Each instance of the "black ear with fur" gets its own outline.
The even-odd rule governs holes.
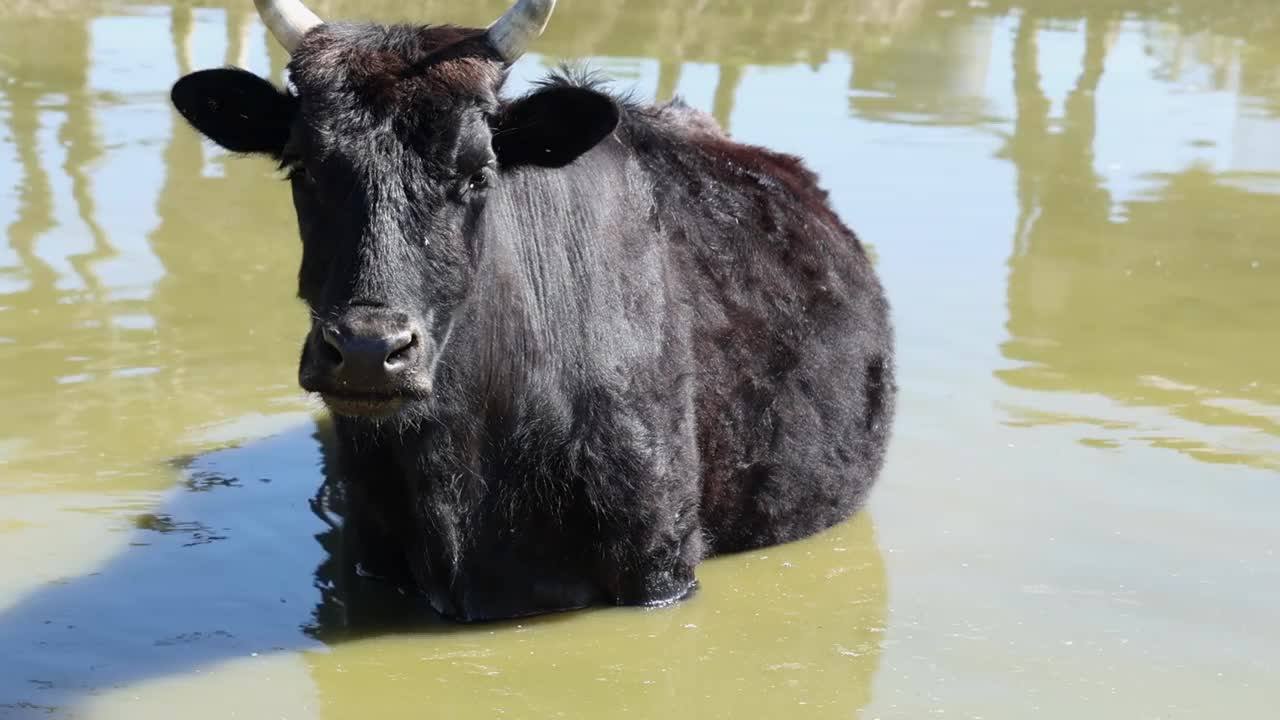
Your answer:
[[[494,132],[493,145],[499,162],[506,166],[529,165],[557,168],[567,165],[592,148],[614,131],[619,121],[620,111],[613,99],[594,90],[566,85],[556,85],[541,89],[506,106],[498,119]]]
[[[278,89],[268,81],[247,71],[236,68],[201,70],[181,78],[172,88],[171,100],[178,111],[196,130],[227,150],[239,153],[252,153],[279,156],[288,140],[297,100]]]

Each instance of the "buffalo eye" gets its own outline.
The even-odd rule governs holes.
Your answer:
[[[455,188],[455,200],[460,202],[473,199],[482,195],[484,191],[492,186],[494,169],[491,161],[468,174],[463,174]]]

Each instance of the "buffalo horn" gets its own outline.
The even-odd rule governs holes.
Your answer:
[[[490,44],[499,54],[507,64],[512,64],[526,52],[534,40],[540,36],[547,24],[556,4],[554,0],[519,0],[516,4],[488,28],[487,35]]]
[[[323,22],[320,17],[307,8],[300,0],[253,0],[265,25],[286,50],[291,54],[295,51],[308,31]]]

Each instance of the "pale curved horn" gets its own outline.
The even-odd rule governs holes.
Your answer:
[[[285,49],[291,54],[296,50],[307,31],[323,23],[322,19],[306,7],[301,0],[254,0],[257,9],[265,25]]]
[[[516,4],[488,28],[487,35],[489,43],[499,54],[507,64],[513,63],[525,53],[534,40],[540,36],[547,24],[556,4],[556,0],[519,0]]]

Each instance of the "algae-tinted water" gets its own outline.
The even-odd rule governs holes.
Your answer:
[[[410,600],[343,575],[339,536],[325,520],[342,508],[323,492],[327,428],[294,384],[295,361],[307,314],[292,296],[299,251],[287,189],[267,163],[226,156],[204,143],[167,107],[167,88],[182,72],[234,62],[280,79],[286,57],[266,36],[249,2],[0,1],[0,558],[0,717],[9,718],[553,718],[1270,718],[1280,698],[1280,557],[1280,7],[1269,0],[1119,0],[992,2],[933,0],[563,1],[547,34],[515,70],[516,89],[561,61],[584,59],[642,97],[681,95],[714,113],[735,137],[803,155],[875,254],[895,307],[903,398],[890,463],[867,513],[808,542],[715,560],[701,569],[702,591],[687,604],[659,610],[604,609],[508,624],[458,628],[424,618]],[[313,3],[326,16],[487,24],[506,3],[333,0]]]

